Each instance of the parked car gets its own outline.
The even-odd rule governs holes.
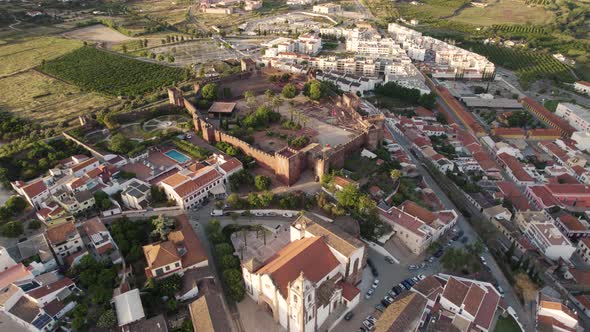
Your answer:
[[[487,263],[484,257],[482,256],[480,256],[480,259],[483,265],[487,265]]]
[[[365,296],[366,299],[369,299],[373,294],[375,290],[372,288],[370,288],[367,292]]]
[[[398,285],[394,286],[392,289],[396,294],[397,295],[401,294],[403,291],[402,287],[401,287]]]
[[[213,216],[222,216],[223,214],[223,210],[217,209],[215,209],[211,211],[210,215]]]
[[[394,299],[393,298],[389,296],[385,296],[384,299],[390,303],[393,303],[394,301]]]
[[[367,320],[365,320],[364,319],[363,324],[368,330],[372,330],[374,328],[374,324]]]
[[[419,280],[423,280],[427,277],[426,276],[422,274],[418,274],[420,275],[417,275],[417,277]]]
[[[261,212],[254,212],[254,215],[260,217],[265,215]]]
[[[501,298],[502,296],[503,298],[505,293],[502,287],[501,286],[497,286],[497,288],[498,292],[501,294]]]
[[[375,279],[371,287],[374,289],[377,288],[377,287],[379,283],[379,279]]]
[[[407,278],[409,279],[403,280],[412,286],[416,283],[415,282],[412,278]]]
[[[461,238],[461,242],[464,244],[468,242],[468,238],[465,236]]]
[[[406,281],[405,280],[401,282],[401,286],[405,288],[406,290],[410,290],[412,286]]]
[[[426,263],[424,262],[422,263],[421,263],[419,267],[422,269],[426,267]]]
[[[391,264],[394,264],[395,262],[392,257],[388,256],[385,256],[385,261],[386,261]]]
[[[387,307],[389,306],[390,302],[389,302],[384,299],[383,298],[380,302],[382,306]]]
[[[270,216],[276,216],[276,213],[274,212],[269,212],[265,215]]]
[[[395,291],[391,290],[387,292],[389,293],[388,294],[391,298],[395,298],[398,294],[395,293]]]
[[[413,270],[418,270],[419,268],[418,266],[414,265],[409,265],[408,268],[408,270],[412,271]]]
[[[376,306],[375,304],[375,309],[381,312],[383,312],[384,311],[386,307],[381,304],[377,304]]]
[[[435,252],[433,256],[437,258],[440,258],[444,253],[445,252],[441,249],[439,249],[439,250]]]
[[[452,237],[452,241],[456,241],[460,239],[458,238],[462,237],[458,234],[456,234]]]
[[[284,214],[283,212],[283,217],[292,217],[293,216],[292,213],[286,212]]]
[[[349,311],[344,317],[344,319],[348,321],[351,320],[354,315],[352,311]]]
[[[460,237],[464,235],[464,231],[463,230],[459,230],[458,234]]]
[[[431,256],[428,260],[429,263],[433,263],[434,262],[436,258],[433,256]]]
[[[370,315],[368,316],[367,316],[366,320],[367,320],[374,324],[376,323],[377,319]]]
[[[421,280],[416,276],[411,279],[414,283],[415,284]]]

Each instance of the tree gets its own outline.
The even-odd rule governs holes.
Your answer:
[[[217,99],[218,91],[218,85],[214,83],[208,83],[202,88],[201,93],[202,97],[206,99],[207,100],[212,101]]]
[[[234,251],[233,247],[228,243],[222,243],[215,245],[215,254],[221,257],[227,255],[232,255]]]
[[[232,254],[228,254],[230,255],[225,255],[220,258],[219,260],[220,268],[223,270],[238,268],[239,268],[240,264],[240,259]]]
[[[248,202],[252,207],[256,207],[260,206],[260,201],[258,195],[257,195],[254,193],[250,193],[248,196]]]
[[[166,278],[160,280],[156,282],[158,293],[162,296],[172,297],[180,290],[182,283],[182,279],[178,274],[174,274]]]
[[[265,96],[267,100],[267,102],[271,102],[274,95],[274,93],[269,89],[267,89],[264,94],[265,94]]]
[[[162,54],[158,54],[157,56],[157,60],[159,61],[163,61],[164,59],[164,55]]]
[[[40,221],[35,219],[31,220],[30,220],[27,227],[29,228],[27,229],[35,230],[40,229],[42,225]]]
[[[241,202],[241,200],[238,194],[234,193],[231,193],[226,200],[227,205],[232,208],[237,208],[240,206]]]
[[[263,193],[259,195],[258,200],[260,207],[268,207],[271,203],[274,197],[274,194],[270,191],[264,191]]]
[[[390,173],[390,176],[392,180],[396,181],[401,177],[401,173],[400,170],[396,169],[392,169]]]
[[[108,194],[101,190],[99,190],[94,194],[95,202],[96,206],[101,210],[107,210],[112,206],[112,202]]]
[[[198,71],[197,76],[201,78],[204,76],[205,72],[205,68],[203,64],[201,64]]]
[[[116,322],[116,317],[114,312],[113,309],[106,309],[100,316],[97,322],[97,327],[105,329],[107,329],[113,326]]]
[[[8,209],[14,214],[16,214],[20,213],[25,210],[27,206],[27,202],[20,196],[12,196],[5,202],[4,206]]]
[[[297,89],[295,85],[291,83],[289,83],[285,85],[282,91],[282,96],[286,98],[291,99],[295,97],[298,93]]]
[[[22,223],[17,221],[11,221],[1,226],[0,230],[0,234],[5,237],[12,237],[12,238],[20,236],[23,232],[24,231]]]
[[[174,219],[167,217],[163,215],[159,215],[150,221],[154,227],[151,235],[157,237],[158,237],[162,240],[166,240],[167,236],[174,227]]]
[[[245,292],[243,284],[242,276],[241,272],[237,269],[227,269],[222,272],[222,277],[225,283],[228,288],[228,294],[230,298],[237,302],[241,301],[244,297]]]
[[[116,153],[122,154],[126,154],[131,151],[133,147],[133,143],[123,135],[120,133],[116,133],[118,134],[113,135],[110,140],[108,145],[110,150]]]
[[[167,199],[165,191],[161,188],[157,186],[153,185],[150,188],[150,193],[152,202],[156,203],[163,203],[167,201]]]
[[[341,205],[347,207],[352,207],[356,205],[359,200],[360,194],[357,188],[354,185],[350,184],[343,187],[343,189],[335,193],[336,198]]]
[[[323,97],[324,93],[324,89],[321,82],[314,80],[309,84],[308,93],[308,97],[313,100],[319,100]]]
[[[267,190],[269,187],[271,183],[271,179],[269,177],[261,175],[257,175],[255,178],[255,185],[258,190]]]

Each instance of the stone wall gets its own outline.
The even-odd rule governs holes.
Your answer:
[[[337,98],[336,103],[351,116],[362,132],[346,143],[337,146],[323,153],[303,152],[287,147],[273,155],[254,147],[245,141],[216,129],[204,118],[200,116],[196,107],[184,98],[182,103],[188,111],[192,114],[195,130],[201,133],[204,140],[211,144],[218,142],[225,142],[240,149],[247,155],[255,159],[260,165],[273,171],[280,181],[288,185],[294,184],[299,178],[304,170],[309,168],[314,171],[315,175],[320,177],[327,173],[331,168],[336,169],[343,167],[347,156],[365,146],[371,149],[375,149],[383,139],[383,129],[384,119],[382,115],[365,117],[361,116],[356,110],[360,102],[358,97],[345,95]],[[176,90],[168,89],[172,95],[170,101],[176,101]]]

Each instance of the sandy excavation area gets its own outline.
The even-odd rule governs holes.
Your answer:
[[[90,26],[78,29],[64,33],[64,36],[70,38],[88,41],[103,42],[110,44],[114,44],[125,41],[134,39],[131,37],[129,37],[115,30],[109,28],[100,24]]]

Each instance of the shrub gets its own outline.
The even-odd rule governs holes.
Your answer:
[[[269,187],[271,183],[271,179],[269,177],[261,175],[257,175],[255,178],[255,185],[258,190],[267,190]]]
[[[2,236],[9,237],[13,237],[11,238],[17,237],[22,234],[24,230],[21,222],[14,221],[4,224],[0,229],[0,233]]]
[[[294,98],[298,93],[298,91],[295,85],[291,83],[287,83],[282,90],[282,93],[283,97],[290,99]]]

